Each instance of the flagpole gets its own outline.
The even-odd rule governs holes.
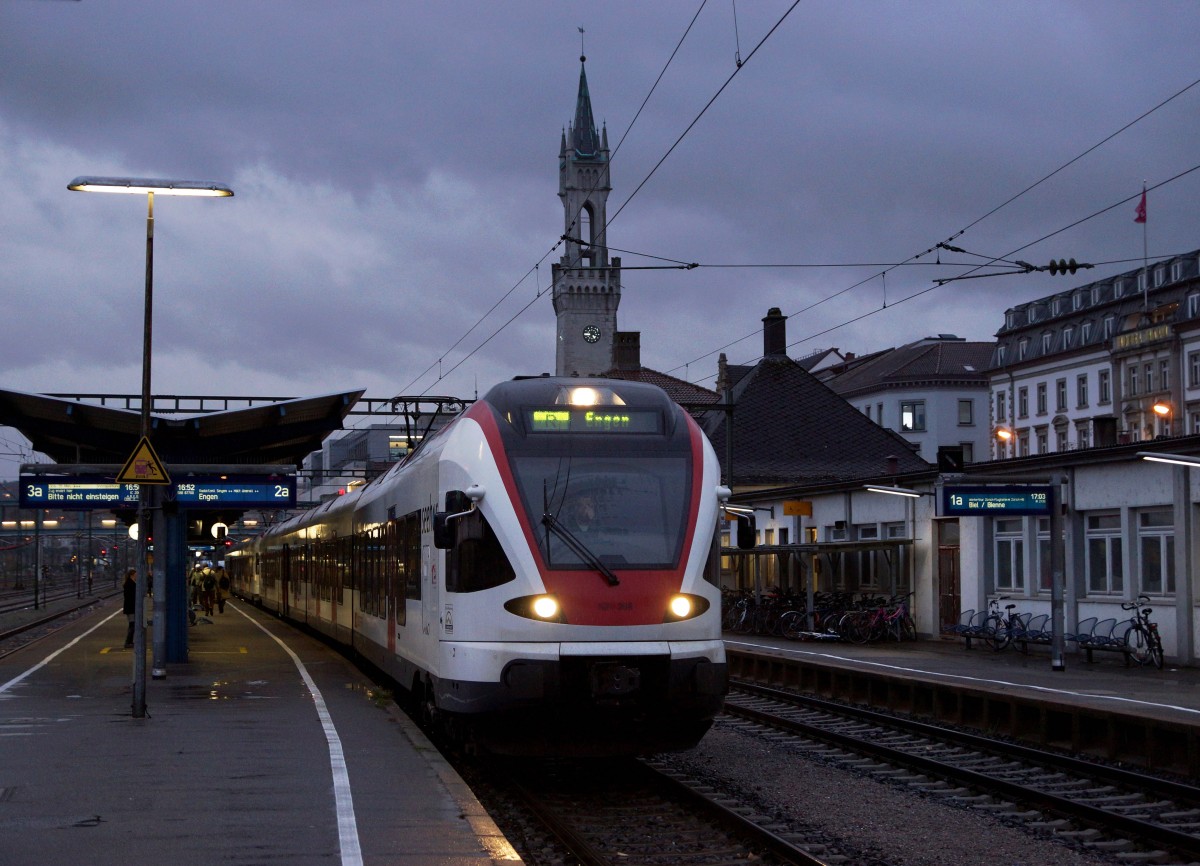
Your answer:
[[[1148,312],[1148,291],[1150,279],[1148,269],[1148,251],[1146,205],[1146,180],[1143,184],[1143,190],[1135,221],[1140,222],[1143,226],[1143,304],[1144,312]]]

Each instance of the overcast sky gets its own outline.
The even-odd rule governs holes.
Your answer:
[[[711,387],[721,350],[735,363],[753,362],[761,352],[761,320],[771,306],[782,309],[794,358],[828,346],[867,353],[942,332],[989,341],[1009,306],[1137,266],[1143,255],[1143,231],[1132,219],[1143,181],[1150,185],[1146,242],[1151,259],[1200,248],[1200,129],[1200,85],[1175,96],[1200,79],[1200,4],[1193,2],[799,2],[768,0],[665,2],[310,2],[275,0],[0,0],[0,388],[32,392],[136,393],[140,390],[146,199],[66,191],[78,174],[214,179],[234,187],[234,199],[159,198],[156,203],[154,393],[306,396],[362,388],[372,397],[427,393],[469,397],[514,374],[554,372],[554,319],[548,289],[564,219],[556,188],[560,134],[574,114],[583,27],[593,108],[613,147],[608,242],[626,266],[661,264],[654,256],[706,266],[690,270],[628,270],[624,275],[619,327],[640,332],[644,365]],[[1059,256],[1103,264],[1072,279],[1036,274],[933,283],[987,260],[947,252],[904,262],[949,238],[965,251],[1043,263]],[[13,476],[22,438],[0,427],[0,477]],[[1014,196],[1079,156],[1074,163],[994,213]]]

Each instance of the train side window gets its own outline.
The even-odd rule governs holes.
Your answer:
[[[719,524],[715,529],[704,571],[704,579],[711,584],[719,587],[721,583],[721,550],[722,528]]]
[[[418,515],[414,514],[404,518],[403,539],[403,552],[405,564],[405,572],[407,576],[406,587],[406,598],[414,600],[421,600],[421,535]]]
[[[454,522],[455,543],[447,554],[446,590],[454,592],[473,592],[501,585],[515,579],[515,572],[498,539],[480,510],[477,508]]]

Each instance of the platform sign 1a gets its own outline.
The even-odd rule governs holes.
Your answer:
[[[998,486],[945,486],[942,490],[942,511],[940,516],[949,517],[976,516],[1050,516],[1053,502],[1053,490],[1051,486]]]
[[[21,475],[19,481],[20,488],[19,507],[31,509],[44,508],[69,509],[104,509],[137,507],[139,499],[139,485],[115,482],[112,476],[83,475],[73,476]]]

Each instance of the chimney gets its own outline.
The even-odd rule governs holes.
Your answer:
[[[641,370],[640,353],[640,332],[619,332],[615,333],[614,349],[614,366],[617,370],[630,371],[636,371]]]
[[[718,371],[715,385],[715,389],[719,395],[724,395],[729,385],[726,354],[721,352],[718,359]]]
[[[786,317],[782,315],[779,308],[774,307],[769,309],[767,316],[763,318],[764,357],[781,356],[786,356]]]

